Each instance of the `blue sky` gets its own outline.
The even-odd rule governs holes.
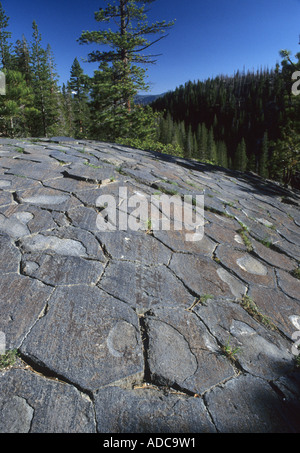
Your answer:
[[[279,49],[290,49],[294,55],[300,51],[299,41],[300,27],[300,0],[156,0],[151,6],[151,10],[148,14],[149,23],[158,20],[177,20],[170,32],[169,36],[152,47],[151,52],[162,54],[155,65],[148,65],[147,80],[151,84],[149,94],[157,94],[173,89],[189,80],[202,80],[222,74],[232,75],[236,70],[254,70],[267,67],[272,68],[280,60]],[[49,42],[53,50],[57,71],[60,76],[60,84],[68,80],[72,63],[76,56],[87,74],[92,76],[97,65],[81,61],[97,46],[81,45],[76,41],[84,30],[94,31],[101,25],[94,20],[94,12],[107,4],[104,0],[42,0],[2,0],[2,5],[9,18],[9,29],[12,33],[13,43],[24,34],[29,42],[32,38],[32,21],[36,20],[45,48]]]

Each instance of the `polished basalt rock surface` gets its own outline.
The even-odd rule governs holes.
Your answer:
[[[299,270],[300,250],[300,193],[250,174],[244,174],[184,159],[107,143],[57,137],[50,139],[0,139],[0,330],[5,337],[5,351],[18,350],[16,363],[0,371],[0,432],[24,433],[28,432],[105,433],[300,432],[300,375],[295,353],[295,344],[300,327],[300,289]],[[191,230],[178,228],[178,213],[183,199],[204,194],[204,236],[194,241],[186,240]],[[137,203],[150,198],[159,207],[163,196],[174,197],[174,211],[154,210],[134,228],[139,218]],[[116,200],[114,217],[108,215],[105,197]],[[131,220],[124,229],[124,219]],[[162,228],[170,221],[171,228]]]

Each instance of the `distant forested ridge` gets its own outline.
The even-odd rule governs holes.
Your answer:
[[[291,93],[292,81],[292,74],[295,69],[287,60],[283,60],[281,67],[277,64],[275,69],[267,69],[254,72],[236,72],[234,76],[221,76],[203,81],[188,82],[154,101],[151,105],[154,110],[164,114],[163,119],[160,124],[159,140],[165,143],[179,143],[183,150],[185,156],[208,161],[224,166],[244,171],[248,170],[256,172],[265,177],[271,177],[280,178],[280,158],[277,143],[285,139],[286,127],[289,126],[289,131],[296,141],[299,150],[299,142],[300,98]],[[298,152],[298,162],[293,163],[299,170],[299,151]]]

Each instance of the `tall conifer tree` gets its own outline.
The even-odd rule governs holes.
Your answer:
[[[11,32],[7,31],[9,17],[6,15],[1,2],[0,3],[0,65],[2,69],[11,69],[12,59],[11,48],[12,46],[9,40],[10,40],[11,36]]]
[[[114,31],[110,28],[90,32],[84,31],[79,39],[80,44],[89,43],[103,44],[109,46],[109,50],[90,52],[89,57],[89,62],[99,62],[99,71],[95,72],[93,92],[94,107],[98,106],[101,110],[95,108],[94,111],[99,113],[95,126],[99,125],[102,134],[107,133],[108,138],[116,138],[116,132],[125,134],[138,135],[142,131],[134,129],[139,121],[139,114],[144,115],[141,109],[134,106],[134,98],[140,89],[144,91],[148,88],[145,81],[145,71],[139,64],[154,63],[156,55],[144,54],[144,51],[163,38],[166,31],[174,22],[167,23],[164,21],[148,24],[145,7],[156,0],[115,0],[111,2],[107,1],[107,7],[95,13],[96,21],[104,24],[112,23],[116,26]],[[162,35],[153,41],[149,41],[147,37],[156,34]],[[104,118],[106,122],[106,132],[103,126]],[[150,121],[150,111],[148,110],[149,119]]]
[[[79,63],[77,58],[75,58],[71,68],[70,75],[70,79],[68,85],[69,90],[72,94],[72,105],[73,111],[74,131],[76,138],[88,138],[88,130],[90,119],[90,114],[88,102],[89,84],[89,77],[85,75],[83,70]]]
[[[39,111],[39,115],[32,120],[35,126],[35,136],[47,136],[51,134],[55,134],[58,130],[59,122],[59,106],[58,89],[56,75],[54,69],[54,64],[51,49],[49,45],[46,50],[41,46],[42,38],[35,21],[34,20],[32,25],[33,31],[33,41],[31,47],[31,55],[32,83],[31,81],[35,96],[35,108]]]

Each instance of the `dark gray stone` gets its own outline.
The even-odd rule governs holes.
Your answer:
[[[63,167],[60,166],[58,162],[54,160],[47,163],[36,163],[33,166],[33,162],[16,162],[15,160],[6,172],[7,175],[13,175],[20,176],[31,179],[39,181],[43,181],[58,178],[63,176],[60,173]]]
[[[270,287],[275,287],[276,283],[273,268],[254,257],[245,251],[234,249],[226,244],[222,244],[216,248],[216,256],[224,266],[234,272],[242,281],[250,283],[258,284]]]
[[[94,166],[79,164],[73,164],[68,167],[64,169],[64,174],[68,176],[76,179],[89,181],[94,182],[98,184],[102,184],[104,180],[109,180],[113,176],[114,172],[114,167],[107,165],[102,164],[97,162],[99,164]]]
[[[49,308],[47,314],[36,323],[21,346],[22,353],[38,363],[84,389],[94,391],[103,386],[121,380],[140,381],[144,367],[138,318],[134,311],[126,304],[108,295],[96,287],[80,285],[57,288],[49,301]]]
[[[223,385],[215,388],[205,395],[205,400],[209,411],[212,417],[217,430],[221,433],[294,433],[299,432],[300,427],[299,420],[295,419],[293,411],[289,410],[285,407],[285,403],[271,387],[269,383],[259,378],[249,375],[240,375],[239,377],[232,379]]]
[[[173,255],[170,263],[170,267],[177,276],[183,281],[185,285],[198,295],[201,296],[211,295],[213,297],[224,297],[230,298],[241,297],[245,292],[245,286],[242,281],[230,274],[213,260],[205,256],[181,254],[178,253]]]
[[[96,425],[92,403],[88,397],[80,393],[77,389],[70,385],[54,380],[47,379],[41,375],[25,369],[12,369],[0,374],[0,433],[96,433]]]
[[[252,174],[231,171],[198,162],[154,152],[138,150],[111,143],[54,137],[38,139],[0,139],[0,352],[17,348],[20,355],[15,364],[0,373],[0,432],[13,432],[189,433],[218,432],[300,432],[299,414],[300,384],[295,357],[296,335],[300,330],[299,281],[292,272],[300,266],[299,194]],[[204,210],[194,242],[187,239],[188,227],[182,224],[182,196],[204,194]],[[160,223],[160,212],[149,209],[138,223],[139,205],[128,202],[154,201],[162,212],[162,196],[157,193],[159,187],[170,195],[176,192],[176,204],[163,213],[164,225]],[[115,197],[117,218],[116,229],[111,221],[102,195]],[[249,244],[244,243],[241,231],[246,225]],[[120,220],[131,221],[124,230]],[[164,227],[170,219],[170,229]]]
[[[215,241],[220,244],[229,244],[230,246],[244,250],[247,250],[247,248],[243,241],[241,236],[238,231],[233,229],[224,227],[215,223],[210,223],[209,225],[205,225],[205,234],[211,238]]]
[[[79,200],[72,196],[64,192],[49,188],[42,188],[38,189],[33,189],[16,193],[21,203],[25,205],[31,205],[41,207],[47,209],[59,211],[65,211],[81,204]]]
[[[17,239],[35,233],[39,233],[45,230],[50,230],[57,227],[53,217],[55,213],[44,210],[39,207],[20,204],[14,204],[2,210],[5,217],[0,216],[0,229],[7,232],[12,238]]]
[[[276,272],[277,277],[278,281],[278,285],[282,290],[284,293],[293,298],[298,300],[300,303],[300,280],[286,272],[278,269]]]
[[[144,313],[156,306],[167,306],[187,308],[191,306],[195,298],[188,292],[184,286],[169,269],[162,265],[158,266],[146,266],[140,263],[136,263],[125,261],[112,261],[106,268],[103,276],[100,281],[99,286],[113,296],[126,302],[136,309],[140,313]]]
[[[16,273],[19,271],[19,267],[21,258],[21,255],[19,251],[12,242],[9,236],[0,234],[0,250],[1,256],[5,256],[5,261],[0,261],[0,274],[11,273]]]
[[[269,247],[253,239],[251,241],[253,249],[255,253],[258,257],[266,262],[270,265],[280,268],[287,271],[291,271],[296,269],[297,265],[296,261],[281,253],[277,252],[273,250]]]
[[[250,285],[248,294],[259,309],[260,313],[273,323],[281,331],[289,338],[292,339],[292,336],[296,330],[300,327],[300,321],[299,302],[289,297],[281,291],[277,289],[268,288],[257,285]]]
[[[39,280],[47,284],[55,286],[81,284],[96,284],[102,274],[104,267],[103,263],[95,261],[86,260],[78,256],[63,256],[58,254],[41,253],[43,254],[33,254],[23,257],[23,273],[31,277]]]
[[[123,260],[137,261],[151,265],[160,264],[168,264],[172,253],[168,248],[153,237],[141,231],[115,231],[111,232],[99,232],[96,236],[111,256],[116,259]]]
[[[1,206],[5,206],[11,204],[12,204],[13,200],[11,193],[7,192],[0,192],[0,208]]]
[[[102,249],[99,243],[93,235],[88,231],[69,226],[60,228],[50,231],[46,231],[41,234],[34,235],[25,237],[20,241],[21,247],[24,252],[37,252],[52,251],[60,255],[69,256],[77,256],[87,258],[96,259],[102,262],[106,262],[106,259]]]
[[[148,351],[148,360],[149,370],[155,381],[172,386],[176,385],[195,394],[201,394],[217,384],[235,375],[234,368],[222,353],[215,339],[209,332],[203,323],[191,312],[186,310],[154,307],[155,316],[146,316],[145,320],[149,344]]]
[[[15,273],[3,274],[0,281],[0,331],[4,332],[6,337],[6,348],[11,349],[18,348],[31,328],[42,314],[46,306],[48,300],[54,289],[47,286],[40,282]]]
[[[293,370],[293,360],[290,343],[282,338],[280,334],[260,324],[237,303],[231,303],[227,301],[207,301],[207,305],[198,305],[193,309],[198,316],[202,319],[212,335],[225,347],[230,351],[234,351],[237,347],[237,352],[234,356],[244,371],[269,380],[274,379],[289,373]]]
[[[187,397],[176,393],[165,394],[157,389],[151,388],[129,390],[116,387],[108,387],[98,392],[95,399],[95,406],[99,432],[102,433],[149,433],[153,434],[158,433],[215,433],[216,431],[203,402],[200,398]]]
[[[78,206],[68,211],[68,216],[74,227],[78,227],[82,229],[87,230],[91,232],[98,232],[97,223],[97,217],[98,213],[95,209],[82,206]]]
[[[162,231],[164,230],[153,231],[153,236],[163,243],[172,250],[176,252],[184,252],[203,255],[212,256],[217,244],[217,243],[210,239],[207,235],[203,235],[202,239],[195,241],[188,241],[186,235],[191,235],[189,234],[194,232],[183,229],[179,231],[174,230],[170,231]]]
[[[45,182],[43,186],[52,188],[58,190],[67,194],[71,194],[72,193],[78,195],[82,191],[87,190],[96,189],[100,186],[98,184],[85,181],[81,180],[77,180],[64,175],[64,177],[50,180]]]

